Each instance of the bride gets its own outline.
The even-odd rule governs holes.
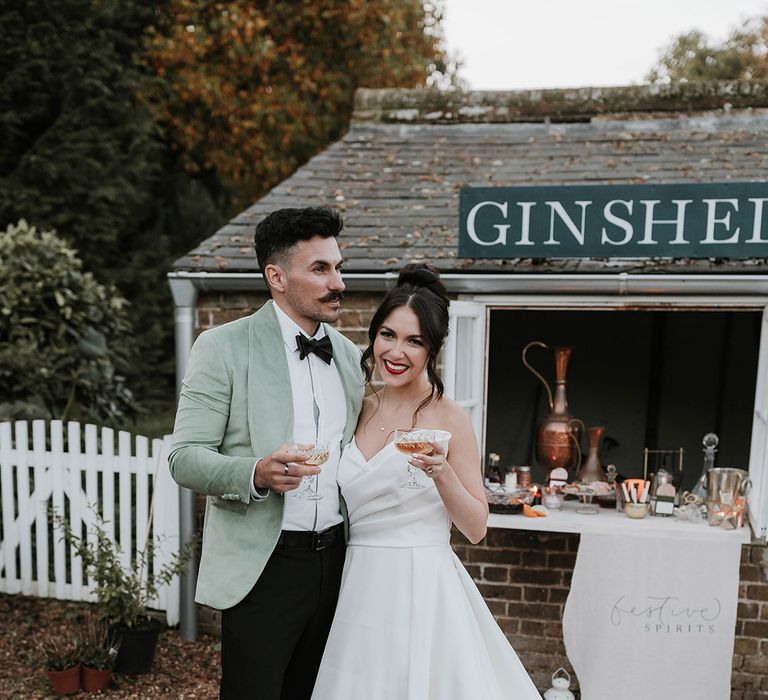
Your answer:
[[[448,331],[450,302],[436,268],[426,265],[407,265],[373,317],[369,331],[369,343],[361,362],[369,383],[376,368],[385,386],[365,399],[356,431],[339,464],[338,481],[348,509],[350,532],[340,596],[312,697],[316,700],[525,700],[541,698],[511,646],[491,615],[474,583],[449,546],[452,522],[473,544],[485,537],[488,514],[475,435],[466,413],[443,393],[443,386],[436,369],[436,359]],[[393,441],[396,429],[431,429],[435,435],[428,449],[409,457],[396,449]],[[403,488],[411,465],[418,488]]]

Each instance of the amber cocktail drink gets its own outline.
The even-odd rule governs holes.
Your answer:
[[[394,442],[396,449],[408,455],[417,454],[431,454],[434,449],[433,444],[435,437],[433,431],[418,429],[396,429],[395,432]],[[416,480],[416,470],[408,461],[408,480],[400,485],[401,488],[416,489],[421,489],[425,487]]]

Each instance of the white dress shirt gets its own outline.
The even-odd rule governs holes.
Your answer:
[[[297,494],[305,488],[303,482],[298,489],[286,492],[282,526],[283,530],[295,530],[320,531],[342,522],[336,478],[340,456],[340,446],[347,419],[346,403],[342,384],[334,359],[328,365],[314,353],[310,353],[304,360],[300,360],[296,338],[298,334],[307,335],[275,302],[275,309],[283,337],[291,387],[294,420],[292,437],[300,443],[314,444],[316,440],[316,430],[312,397],[314,387],[314,398],[319,410],[318,425],[318,439],[329,440],[330,452],[328,461],[320,467],[322,471],[318,476],[318,491],[324,498],[315,501],[297,498]],[[318,340],[327,334],[321,323],[313,338]]]

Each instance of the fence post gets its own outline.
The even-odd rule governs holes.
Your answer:
[[[13,468],[11,459],[12,439],[12,423],[3,421],[0,425],[0,489],[2,493],[2,509],[1,507],[3,530],[3,547],[0,553],[0,571],[5,570],[5,587],[3,592],[10,593],[16,593],[20,590],[19,581],[16,565],[15,542],[14,503],[13,474]]]

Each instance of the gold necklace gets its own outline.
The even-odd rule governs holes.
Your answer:
[[[385,432],[387,430],[383,424],[383,408],[384,394],[386,387],[382,389],[381,399],[378,408],[378,419],[379,427],[381,432]],[[410,402],[409,406],[413,406],[419,399],[417,398]]]
[[[382,418],[383,414],[383,405],[385,386],[382,390],[381,400],[378,407],[378,419],[380,431],[385,432],[385,427],[383,426],[383,422]]]

